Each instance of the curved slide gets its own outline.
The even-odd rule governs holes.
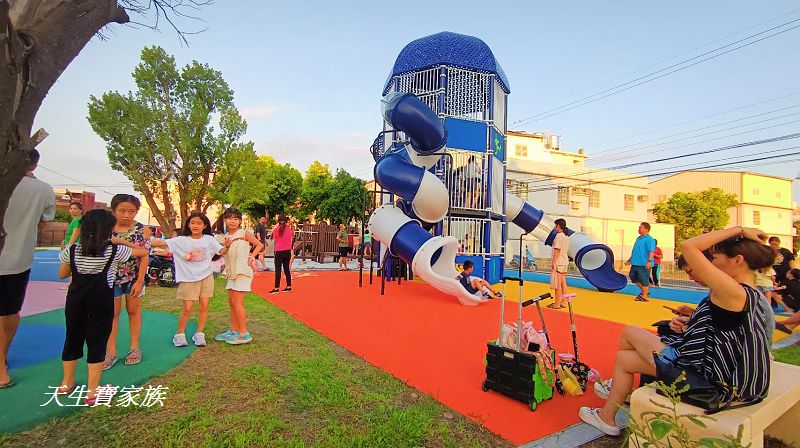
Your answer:
[[[402,199],[401,207],[389,204],[380,207],[371,214],[368,226],[373,237],[386,246],[390,252],[410,265],[414,273],[437,290],[456,297],[464,305],[473,306],[485,301],[480,292],[471,295],[457,279],[459,272],[454,268],[458,242],[454,237],[433,236],[421,226],[440,222],[447,214],[449,197],[446,187],[440,179],[428,170],[438,162],[443,153],[437,153],[445,144],[447,137],[446,131],[441,121],[429,107],[413,95],[396,93],[383,98],[383,116],[393,129],[403,131],[410,140],[410,145],[394,146],[374,167],[375,182]]]
[[[627,278],[615,270],[613,252],[606,245],[594,243],[589,236],[583,233],[567,230],[566,232],[570,239],[568,254],[573,260],[585,279],[601,291],[614,291],[624,288],[627,284]],[[525,233],[529,233],[547,245],[551,247],[556,235],[553,219],[547,216],[540,210],[515,195],[506,192],[506,219],[520,227]]]

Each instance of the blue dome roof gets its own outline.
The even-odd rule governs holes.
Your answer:
[[[413,71],[431,68],[440,65],[446,65],[483,72],[497,74],[500,85],[506,93],[510,93],[510,85],[504,72],[488,45],[479,38],[451,32],[442,32],[412,41],[403,48],[398,56],[383,92],[387,92],[393,76]]]

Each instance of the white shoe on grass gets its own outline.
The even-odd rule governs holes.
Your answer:
[[[610,425],[601,420],[599,416],[599,408],[580,407],[579,416],[581,420],[608,435],[613,436],[619,436],[621,431],[619,427],[617,426]]]
[[[195,333],[192,337],[192,340],[196,346],[201,347],[207,346],[204,333],[197,332],[199,333]]]
[[[188,344],[185,333],[178,333],[173,336],[173,345],[176,347],[184,347],[188,346]]]

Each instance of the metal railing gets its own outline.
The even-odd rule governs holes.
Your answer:
[[[485,154],[471,151],[447,150],[452,157],[448,159],[443,159],[440,163],[443,180],[450,194],[450,200],[451,208],[474,210],[485,210],[485,185],[486,159]]]

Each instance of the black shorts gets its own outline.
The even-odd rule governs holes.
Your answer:
[[[0,275],[0,316],[4,316],[13,315],[19,313],[22,307],[31,270],[29,269],[21,273],[6,275]]]
[[[350,252],[350,248],[348,247],[339,247],[339,253],[340,257],[347,257],[349,252]]]

